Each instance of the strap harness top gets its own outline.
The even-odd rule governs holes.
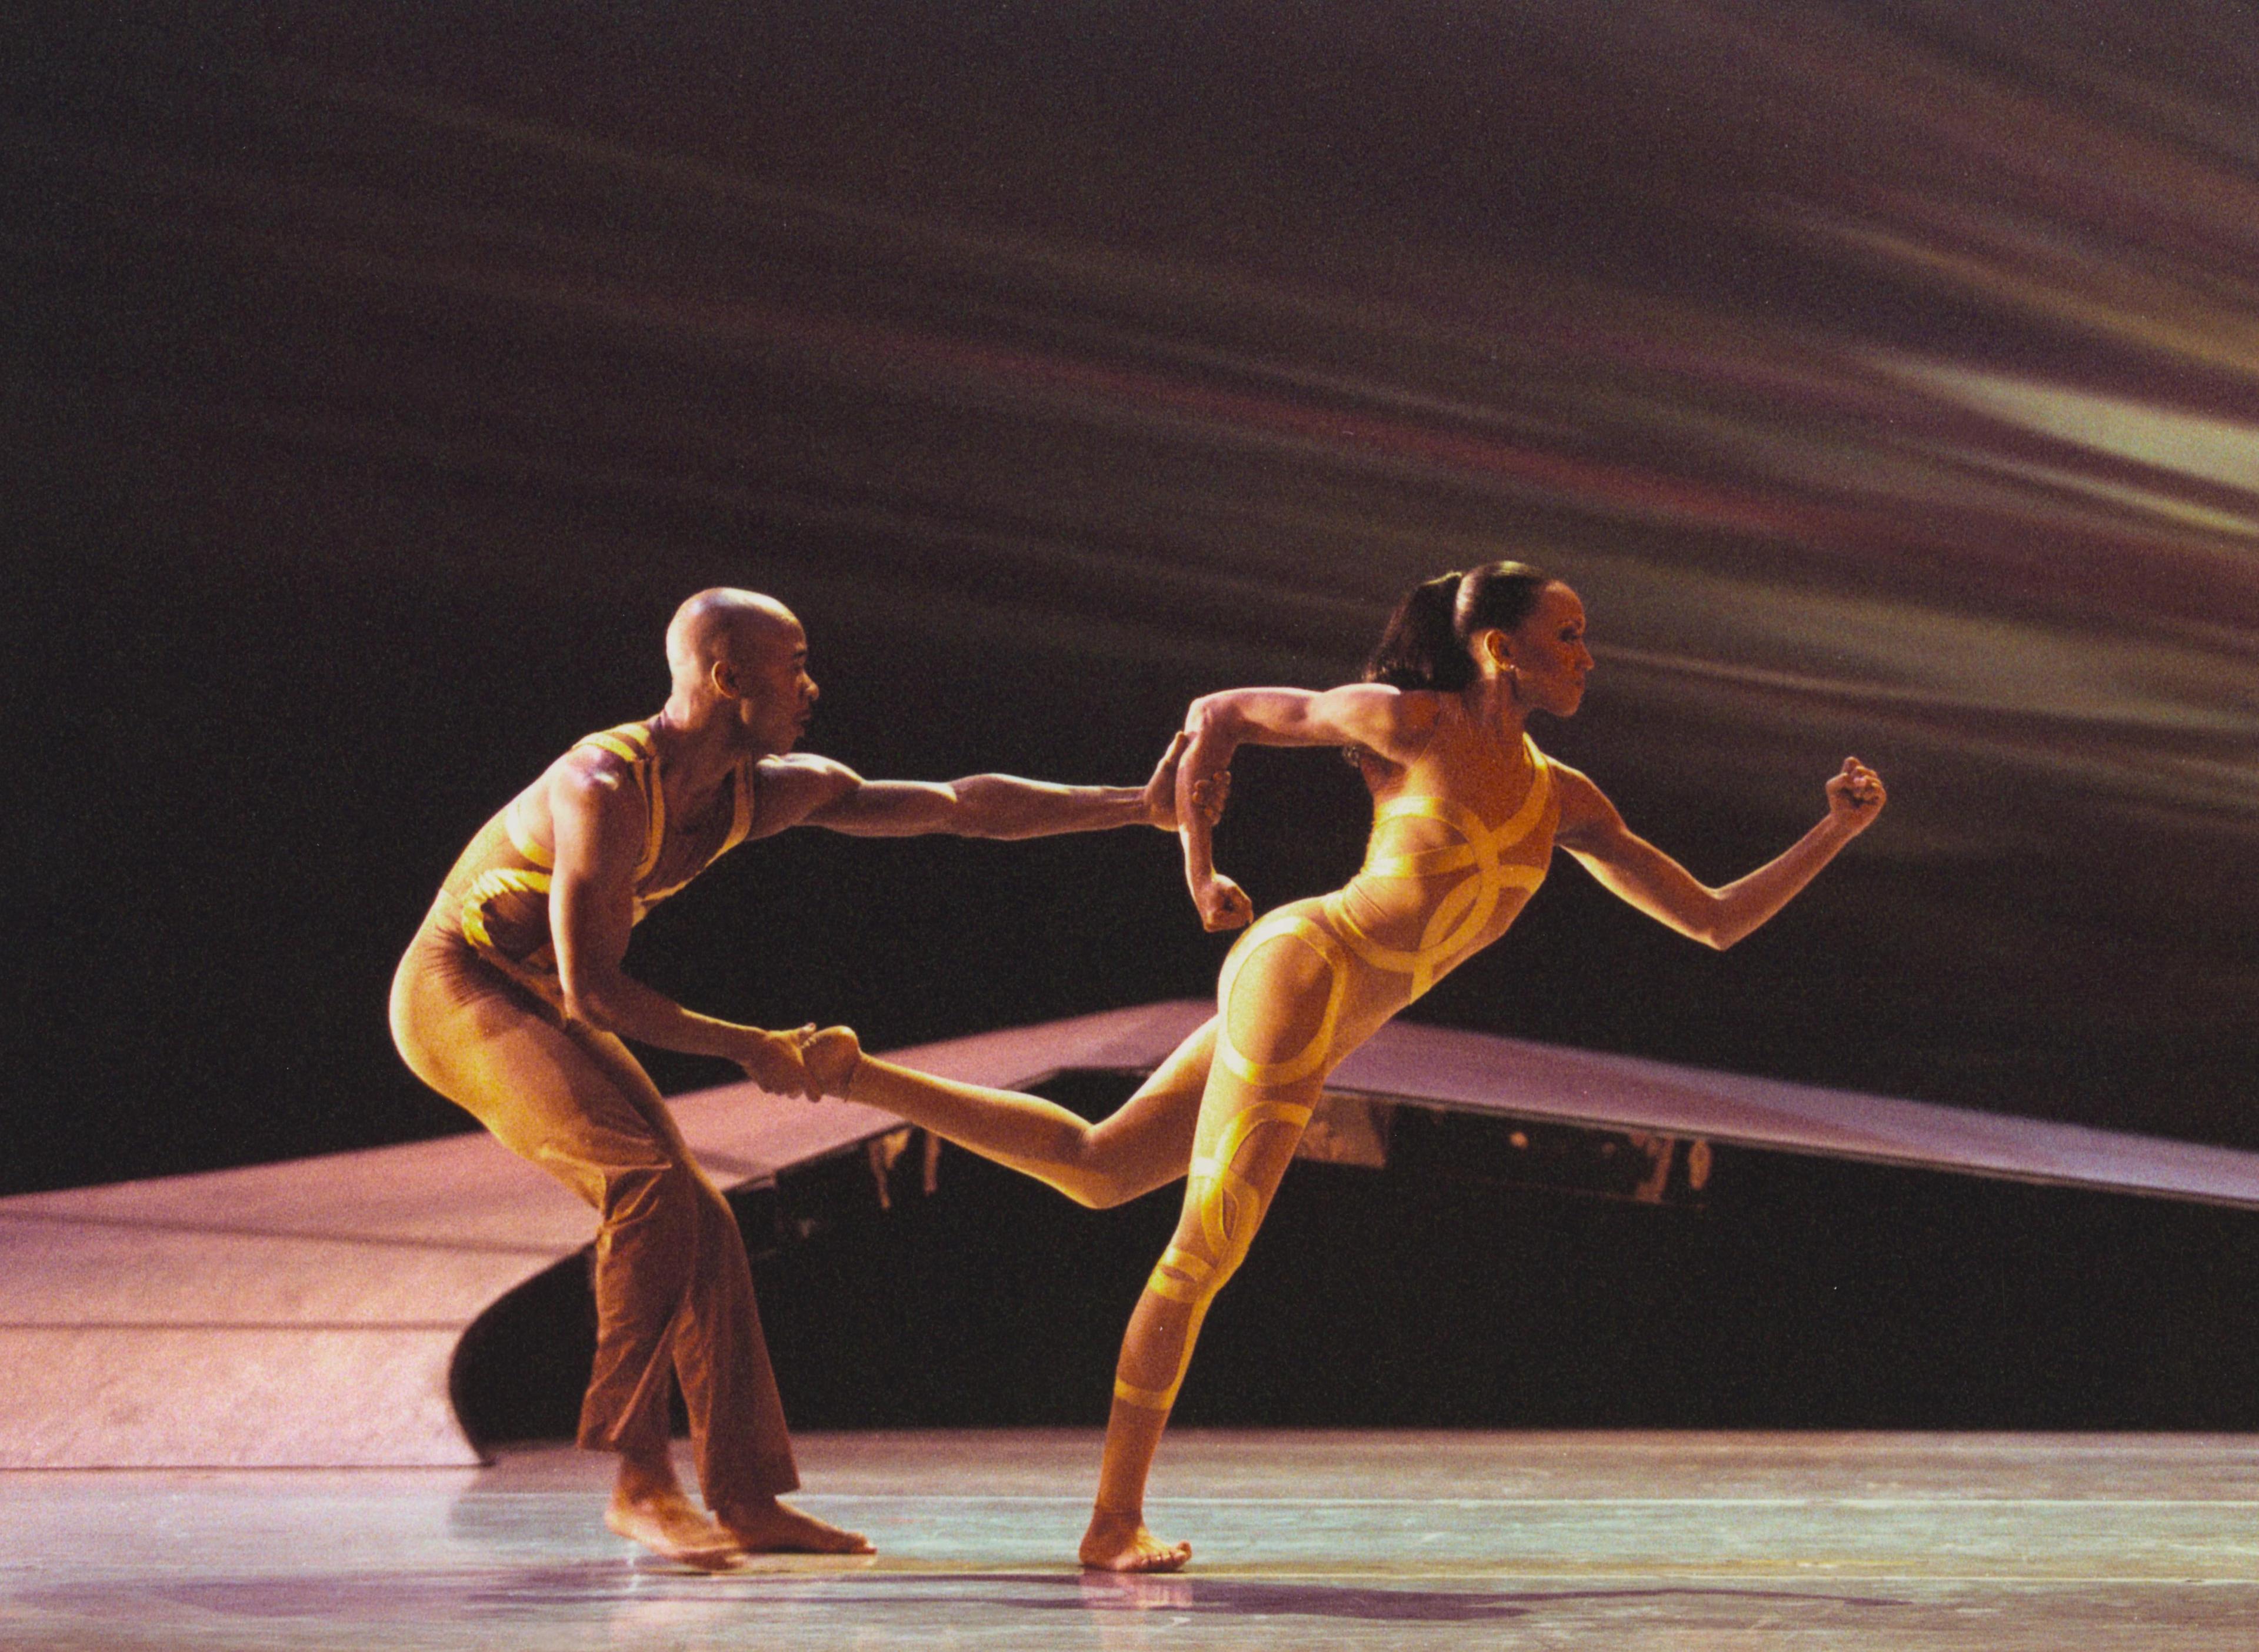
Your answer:
[[[547,909],[554,868],[554,851],[537,839],[524,817],[523,792],[506,809],[503,828],[524,866],[488,868],[467,888],[460,906],[460,931],[474,950],[522,979],[529,972],[553,982],[557,969],[553,936],[548,931]],[[660,887],[649,884],[665,844],[667,818],[655,742],[646,723],[632,723],[584,737],[572,750],[599,749],[622,760],[645,805],[646,825],[644,847],[635,871],[633,921],[638,923],[655,905],[674,894],[746,837],[752,824],[753,794],[744,763],[733,772],[734,796],[730,827],[717,847],[687,874]]]

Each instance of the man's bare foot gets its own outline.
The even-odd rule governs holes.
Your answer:
[[[844,1096],[863,1056],[856,1033],[844,1026],[834,1026],[811,1034],[801,1041],[800,1050],[804,1068],[825,1096]]]
[[[1183,1569],[1192,1553],[1190,1542],[1165,1545],[1147,1530],[1139,1514],[1096,1511],[1079,1549],[1079,1557],[1084,1568],[1117,1572],[1172,1572]]]
[[[665,1558],[704,1570],[724,1569],[745,1548],[726,1530],[698,1511],[679,1490],[663,1490],[632,1495],[624,1489],[616,1489],[605,1513],[605,1524],[616,1535],[639,1543]]]
[[[848,1531],[772,1499],[766,1504],[729,1510],[717,1515],[721,1527],[741,1550],[758,1553],[797,1552],[828,1554],[871,1554],[875,1548],[862,1534]]]

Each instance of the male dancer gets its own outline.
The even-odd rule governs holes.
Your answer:
[[[868,1542],[778,1502],[799,1484],[738,1228],[721,1194],[694,1161],[657,1089],[622,1040],[734,1060],[766,1091],[818,1098],[801,1053],[815,1028],[779,1034],[695,1014],[622,972],[631,925],[736,844],[806,823],[868,837],[935,833],[1011,839],[1143,823],[1173,832],[1177,741],[1144,788],[1063,787],[994,774],[944,783],[871,782],[827,758],[791,754],[817,699],[802,625],[780,603],[747,591],[713,588],[684,602],[666,635],[673,691],[653,717],[586,737],[481,828],[451,871],[396,976],[389,1010],[396,1043],[417,1076],[469,1111],[508,1147],[550,1171],[596,1210],[597,1347],[578,1442],[620,1458],[607,1525],[666,1557],[713,1567],[744,1551],[869,1552]],[[684,1392],[705,1514],[685,1497],[668,1450],[670,1379]]]

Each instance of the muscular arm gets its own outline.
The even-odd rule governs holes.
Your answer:
[[[1629,830],[1612,804],[1585,775],[1557,765],[1555,773],[1562,789],[1562,815],[1556,842],[1578,858],[1603,886],[1636,908],[1689,937],[1721,951],[1760,927],[1789,902],[1843,847],[1874,819],[1886,800],[1878,777],[1853,758],[1828,783],[1828,814],[1783,854],[1731,883],[1714,889],[1700,883],[1673,858]]]
[[[764,1089],[816,1098],[791,1037],[689,1012],[665,995],[624,974],[622,967],[632,925],[634,874],[645,832],[642,802],[617,775],[591,761],[588,767],[565,766],[552,780],[551,805],[557,853],[550,898],[551,926],[567,1013],[593,1028],[660,1048],[738,1061]]]
[[[1251,920],[1251,903],[1235,882],[1216,873],[1213,861],[1213,812],[1203,806],[1205,791],[1219,787],[1228,775],[1231,757],[1240,744],[1364,746],[1399,764],[1415,755],[1432,730],[1437,710],[1436,697],[1375,684],[1358,684],[1321,692],[1290,688],[1251,688],[1204,696],[1192,703],[1185,724],[1188,738],[1177,771],[1177,827],[1183,849],[1187,881],[1206,928],[1212,931],[1240,927]]]
[[[1174,826],[1175,765],[1185,742],[1179,737],[1143,787],[1065,786],[999,774],[980,774],[946,782],[869,780],[830,758],[795,757],[769,765],[764,775],[766,830],[804,823],[857,836],[891,837],[937,834],[1008,840],[1146,824],[1167,830]]]
[[[833,801],[806,816],[804,822],[856,836],[894,837],[933,834],[1009,840],[1147,823],[1144,791],[1137,787],[1065,786],[998,774],[982,774],[944,782],[857,780]]]

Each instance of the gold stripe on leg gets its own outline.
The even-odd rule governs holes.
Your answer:
[[[1172,1408],[1176,1391],[1175,1384],[1165,1391],[1140,1388],[1117,1378],[1113,1391],[1115,1399],[1139,1408],[1165,1413]]]

